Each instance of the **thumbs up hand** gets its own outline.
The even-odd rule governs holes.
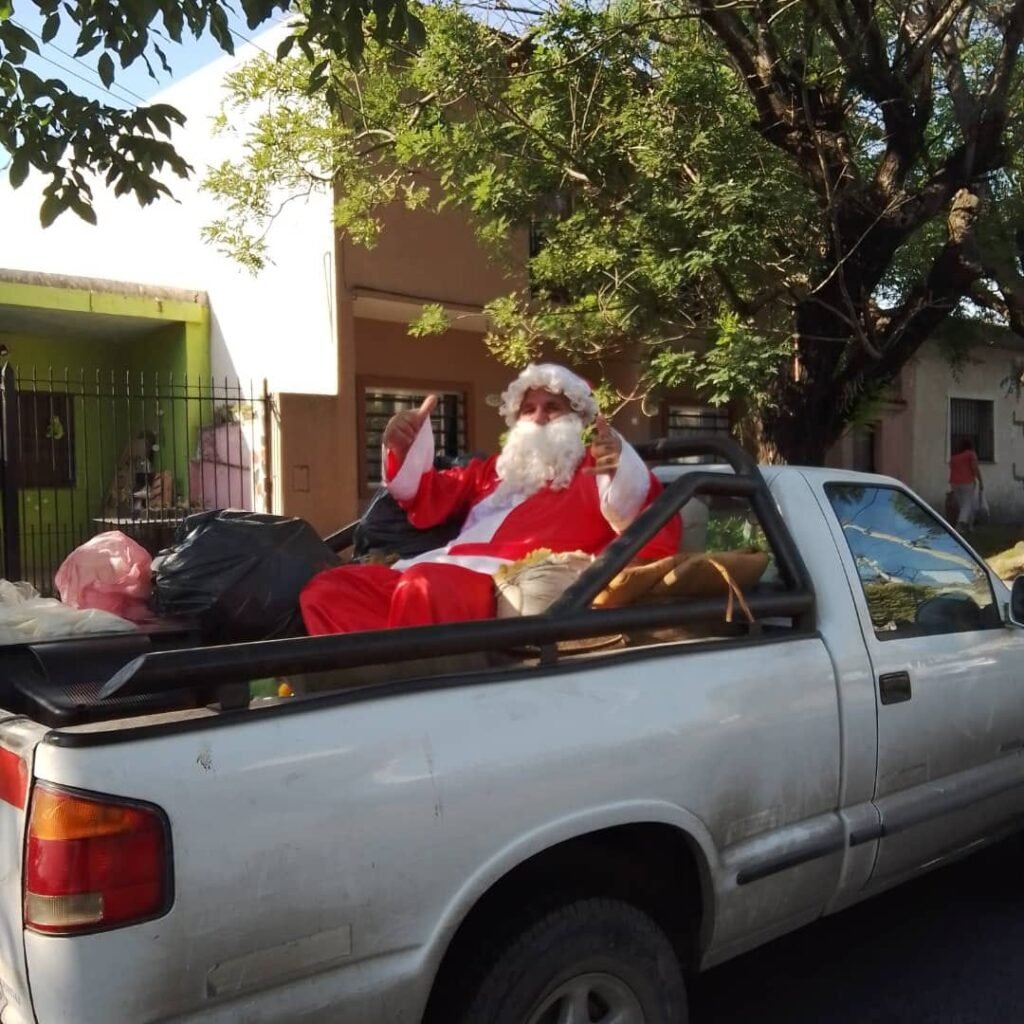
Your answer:
[[[622,442],[620,437],[610,426],[604,416],[597,416],[594,433],[590,447],[590,452],[595,464],[590,468],[590,472],[596,474],[605,474],[613,476],[618,468],[622,449]]]
[[[383,433],[383,443],[386,449],[394,454],[400,461],[404,459],[422,426],[429,418],[438,401],[436,393],[426,397],[417,410],[405,410],[396,414],[388,421]]]

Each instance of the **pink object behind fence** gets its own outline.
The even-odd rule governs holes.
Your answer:
[[[74,550],[65,560],[56,573],[55,584],[63,602],[72,607],[104,610],[133,621],[139,621],[152,617],[148,602],[151,591],[151,556],[142,546],[120,531],[109,531],[97,535]]]

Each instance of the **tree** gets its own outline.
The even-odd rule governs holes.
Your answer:
[[[173,126],[185,123],[182,114],[171,106],[159,104],[126,109],[82,96],[58,78],[43,79],[25,65],[27,57],[55,38],[63,26],[71,25],[77,37],[76,58],[97,52],[96,71],[107,88],[115,81],[115,63],[125,68],[141,60],[155,79],[155,63],[168,72],[167,41],[179,43],[188,35],[198,38],[208,33],[230,54],[235,51],[228,15],[234,8],[225,0],[27,0],[46,18],[38,39],[16,21],[14,0],[0,0],[0,147],[12,155],[8,179],[19,188],[32,166],[48,178],[40,215],[44,226],[69,209],[95,224],[89,174],[102,173],[118,195],[133,193],[142,205],[170,192],[162,172],[184,177],[192,170],[170,143]],[[296,43],[311,59],[315,49],[343,55],[357,65],[364,47],[364,20],[369,20],[376,39],[409,38],[414,44],[422,39],[422,26],[403,0],[307,0],[297,7],[296,33],[281,45],[285,53]],[[292,0],[241,0],[249,29],[256,29],[276,10],[290,10]]]
[[[218,169],[208,183],[230,206],[209,237],[255,264],[276,204],[302,188],[336,186],[338,223],[359,240],[371,244],[386,202],[458,204],[474,217],[481,239],[498,252],[515,225],[532,223],[540,244],[530,261],[532,288],[491,303],[492,346],[511,362],[533,355],[547,339],[575,358],[601,356],[626,348],[643,351],[648,390],[691,380],[719,403],[742,395],[758,418],[765,449],[791,461],[818,463],[848,425],[885,394],[908,359],[953,316],[1024,328],[1020,163],[1021,79],[1017,63],[1024,29],[1024,2],[825,0],[678,1],[674,6],[631,0],[602,5],[567,0],[547,9],[438,7],[425,8],[426,47],[373,44],[358,78],[334,62],[315,64],[326,77],[325,102],[310,93],[307,66],[259,61],[231,81],[238,103],[269,97],[272,107],[256,126],[250,158]],[[497,11],[523,11],[519,26],[495,26]],[[433,309],[421,327],[441,325]]]

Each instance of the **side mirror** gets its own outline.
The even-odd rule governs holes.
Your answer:
[[[1009,621],[1013,624],[1020,627],[1024,627],[1024,576],[1020,576],[1015,579],[1012,586],[1009,607]]]

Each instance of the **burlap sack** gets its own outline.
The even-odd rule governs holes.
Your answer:
[[[765,552],[750,550],[706,553],[685,553],[645,564],[628,567],[615,577],[593,602],[595,607],[613,608],[645,603],[728,595],[732,590],[730,579],[741,592],[754,587],[762,577],[770,559]]]
[[[752,550],[710,553],[685,558],[650,589],[650,596],[655,599],[678,597],[693,599],[704,597],[724,596],[730,592],[729,578],[742,591],[748,590],[756,585],[763,575],[768,565],[769,557],[765,552]],[[716,568],[716,563],[725,570],[725,575]]]
[[[518,562],[502,567],[495,576],[498,618],[539,614],[545,611],[580,575],[593,561],[593,557],[582,552],[553,553],[546,549],[540,549]]]

